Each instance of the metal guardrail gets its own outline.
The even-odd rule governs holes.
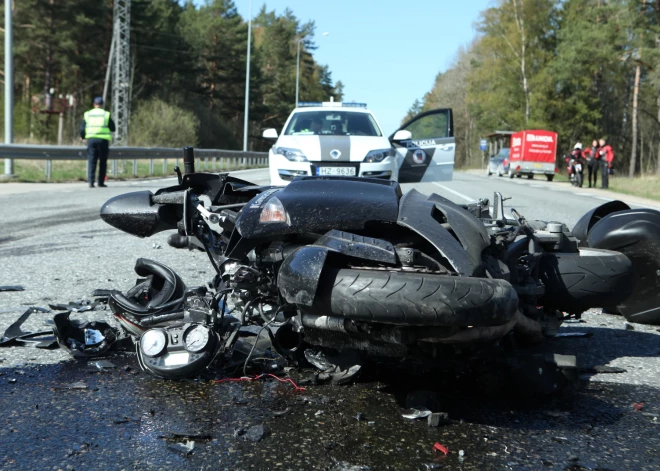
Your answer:
[[[6,158],[18,160],[46,160],[46,178],[50,180],[53,160],[87,160],[87,148],[83,146],[61,146],[39,145],[9,144],[0,144],[0,158]],[[196,168],[201,170],[203,161],[205,170],[209,170],[209,163],[212,170],[231,170],[237,168],[249,166],[268,166],[268,153],[262,152],[249,152],[213,149],[195,149],[196,163]],[[137,160],[150,160],[150,174],[154,174],[154,159],[163,159],[163,173],[167,173],[168,165],[168,159],[174,159],[178,167],[179,159],[183,157],[183,150],[178,148],[110,147],[111,162],[110,171],[115,178],[118,173],[118,161],[122,161],[125,171],[125,161],[132,161],[133,175],[137,175],[138,165]]]

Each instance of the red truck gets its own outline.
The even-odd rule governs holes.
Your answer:
[[[557,170],[556,163],[557,133],[549,131],[539,130],[526,130],[515,133],[511,135],[511,141],[509,161],[510,162],[508,176],[512,179],[514,175],[519,178],[525,174],[531,180],[536,173],[545,175],[548,181],[552,181]]]

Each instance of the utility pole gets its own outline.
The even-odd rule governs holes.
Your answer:
[[[244,122],[243,150],[245,153],[248,149],[248,129],[249,107],[249,95],[250,73],[251,42],[251,31],[252,9],[252,0],[249,0],[248,39],[247,49],[246,72],[245,99]]]
[[[112,115],[116,125],[115,144],[119,146],[126,146],[128,142],[128,128],[130,112],[130,12],[131,0],[114,0],[114,7],[113,16],[114,20],[113,37],[114,48],[112,85]]]
[[[7,145],[13,143],[13,104],[14,100],[13,93],[14,82],[13,65],[13,50],[12,11],[12,6],[13,2],[9,0],[5,0],[5,99],[5,117],[4,140]],[[5,159],[4,174],[8,178],[14,176],[13,160],[9,158]]]

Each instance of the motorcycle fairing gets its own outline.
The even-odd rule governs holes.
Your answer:
[[[589,246],[587,241],[589,232],[594,225],[602,219],[611,214],[617,212],[631,209],[627,204],[618,200],[610,201],[595,208],[583,215],[573,228],[572,233],[580,242],[580,246]]]
[[[366,179],[334,177],[309,177],[293,180],[287,187],[273,193],[262,199],[258,196],[245,206],[236,220],[236,229],[244,239],[264,239],[285,234],[314,233],[324,233],[333,229],[344,231],[361,231],[370,221],[396,222],[401,191],[398,183]],[[262,224],[259,220],[263,207],[272,197],[278,197],[288,216],[288,222]]]
[[[280,268],[278,278],[278,286],[287,302],[300,305],[309,306],[313,304],[322,270],[326,261],[328,253],[332,252],[355,258],[393,265],[397,262],[396,252],[392,244],[383,240],[361,236],[336,230],[332,230],[317,240],[314,245],[302,247],[298,249],[285,259]]]
[[[121,194],[110,199],[101,207],[100,216],[103,221],[118,229],[141,238],[149,237],[159,232],[175,228],[180,217],[180,211],[176,211],[172,205],[152,204],[151,198],[153,195],[149,190]]]
[[[490,245],[490,240],[489,235],[482,221],[475,216],[467,209],[437,194],[433,194],[429,196],[428,200],[436,203],[436,207],[443,213],[452,230],[459,240],[464,249],[467,251],[475,267],[479,267],[482,262],[482,251]]]
[[[471,256],[456,238],[451,235],[434,216],[434,211],[452,213],[452,219],[457,221],[461,218],[447,205],[430,199],[418,191],[413,189],[401,198],[400,208],[397,220],[398,224],[418,233],[434,246],[437,251],[448,261],[459,275],[466,276],[474,276],[481,266],[479,249],[479,260]],[[457,227],[462,226],[458,222]],[[439,209],[435,205],[440,205]]]
[[[633,292],[629,298],[624,301],[618,306],[618,310],[631,321],[640,323],[660,325],[660,257],[660,211],[645,209],[631,209],[612,213],[596,222],[588,232],[587,242],[589,247],[613,250],[623,253],[631,260],[637,279]]]

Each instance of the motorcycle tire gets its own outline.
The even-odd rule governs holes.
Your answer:
[[[618,305],[628,297],[634,288],[636,279],[630,259],[621,253],[607,250],[590,249],[580,249],[580,253],[547,253],[541,263],[540,279],[545,286],[545,293],[541,298],[542,305],[559,309],[566,312],[577,314],[592,308],[599,308]]]
[[[494,326],[506,324],[514,315],[518,307],[518,297],[512,286],[506,280],[439,275],[423,273],[349,269],[326,269],[321,276],[316,298],[310,312],[322,315],[340,316],[351,320],[403,325],[430,326]]]

